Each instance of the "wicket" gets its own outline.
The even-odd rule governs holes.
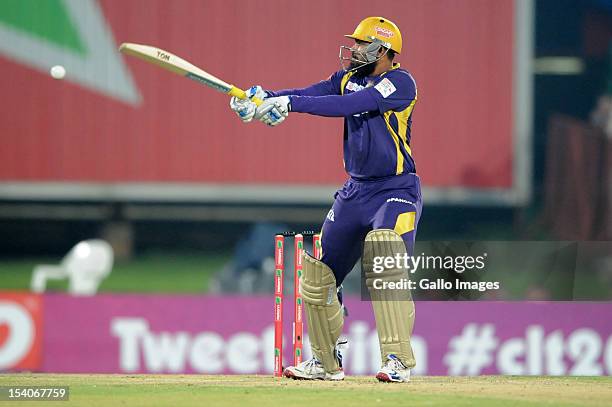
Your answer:
[[[283,372],[282,360],[283,336],[283,289],[284,267],[284,251],[285,237],[294,237],[294,308],[293,335],[293,346],[294,366],[302,362],[303,348],[302,342],[303,330],[303,313],[302,298],[300,292],[300,279],[302,275],[302,254],[304,250],[304,236],[312,236],[313,250],[313,256],[318,259],[321,257],[321,248],[320,235],[313,232],[303,232],[297,234],[293,232],[287,232],[275,235],[275,269],[274,292],[275,299],[274,312],[274,376],[281,377]]]

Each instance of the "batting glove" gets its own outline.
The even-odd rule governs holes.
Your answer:
[[[284,121],[291,109],[290,97],[286,96],[281,96],[279,97],[274,97],[266,99],[261,105],[257,107],[254,117],[259,120],[270,126],[276,126]]]
[[[233,96],[230,100],[230,107],[238,116],[245,124],[251,121],[255,115],[257,105],[250,100],[254,97],[264,100],[267,95],[260,85],[255,85],[250,88],[245,92],[248,98],[249,99],[241,99]]]

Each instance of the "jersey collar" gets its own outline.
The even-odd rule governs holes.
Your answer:
[[[383,76],[389,72],[394,70],[400,68],[400,63],[393,63],[391,68],[389,70],[382,73],[375,77],[371,76],[368,76],[367,79],[372,80],[379,78]]]
[[[393,63],[391,68],[387,71],[384,72],[380,74],[380,76],[384,76],[387,73],[393,70],[400,68],[400,63]]]

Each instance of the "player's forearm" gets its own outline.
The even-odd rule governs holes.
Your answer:
[[[266,91],[269,97],[286,96],[296,95],[299,96],[318,96],[331,95],[337,93],[333,88],[333,86],[330,81],[322,81],[315,84],[304,88],[288,89],[281,90],[275,91]]]
[[[329,117],[345,117],[364,112],[378,110],[378,105],[375,98],[369,92],[369,90],[364,90],[346,95],[333,95],[313,97],[307,96],[290,96],[291,102],[291,111]]]

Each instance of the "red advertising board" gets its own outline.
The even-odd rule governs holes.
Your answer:
[[[522,157],[516,129],[517,82],[517,44],[516,20],[520,3],[512,0],[439,0],[395,1],[377,4],[363,0],[292,2],[277,0],[246,2],[238,0],[189,0],[170,2],[164,0],[54,2],[59,9],[47,10],[48,18],[35,19],[0,7],[0,81],[4,96],[0,105],[0,196],[7,196],[29,185],[61,188],[67,182],[101,186],[103,193],[122,195],[108,186],[151,185],[161,194],[177,191],[164,187],[209,188],[237,188],[237,198],[244,197],[243,187],[281,188],[290,185],[320,193],[322,202],[331,199],[328,193],[346,178],[342,166],[342,120],[294,114],[281,126],[271,129],[260,123],[242,124],[229,109],[227,97],[143,62],[117,53],[120,42],[134,42],[159,46],[185,58],[225,80],[243,88],[258,83],[269,89],[306,86],[325,78],[338,69],[338,45],[347,44],[342,34],[350,33],[363,17],[381,14],[396,22],[404,35],[404,50],[397,60],[416,77],[419,93],[412,130],[413,151],[419,174],[434,200],[452,198],[445,190],[480,194],[505,192],[516,203]],[[65,65],[67,72],[64,80],[53,80],[47,71],[55,64]],[[55,25],[62,26],[61,35],[51,28]]]
[[[0,371],[21,370],[38,370],[41,366],[42,325],[43,315],[41,297],[36,294],[4,292],[0,294]]]

